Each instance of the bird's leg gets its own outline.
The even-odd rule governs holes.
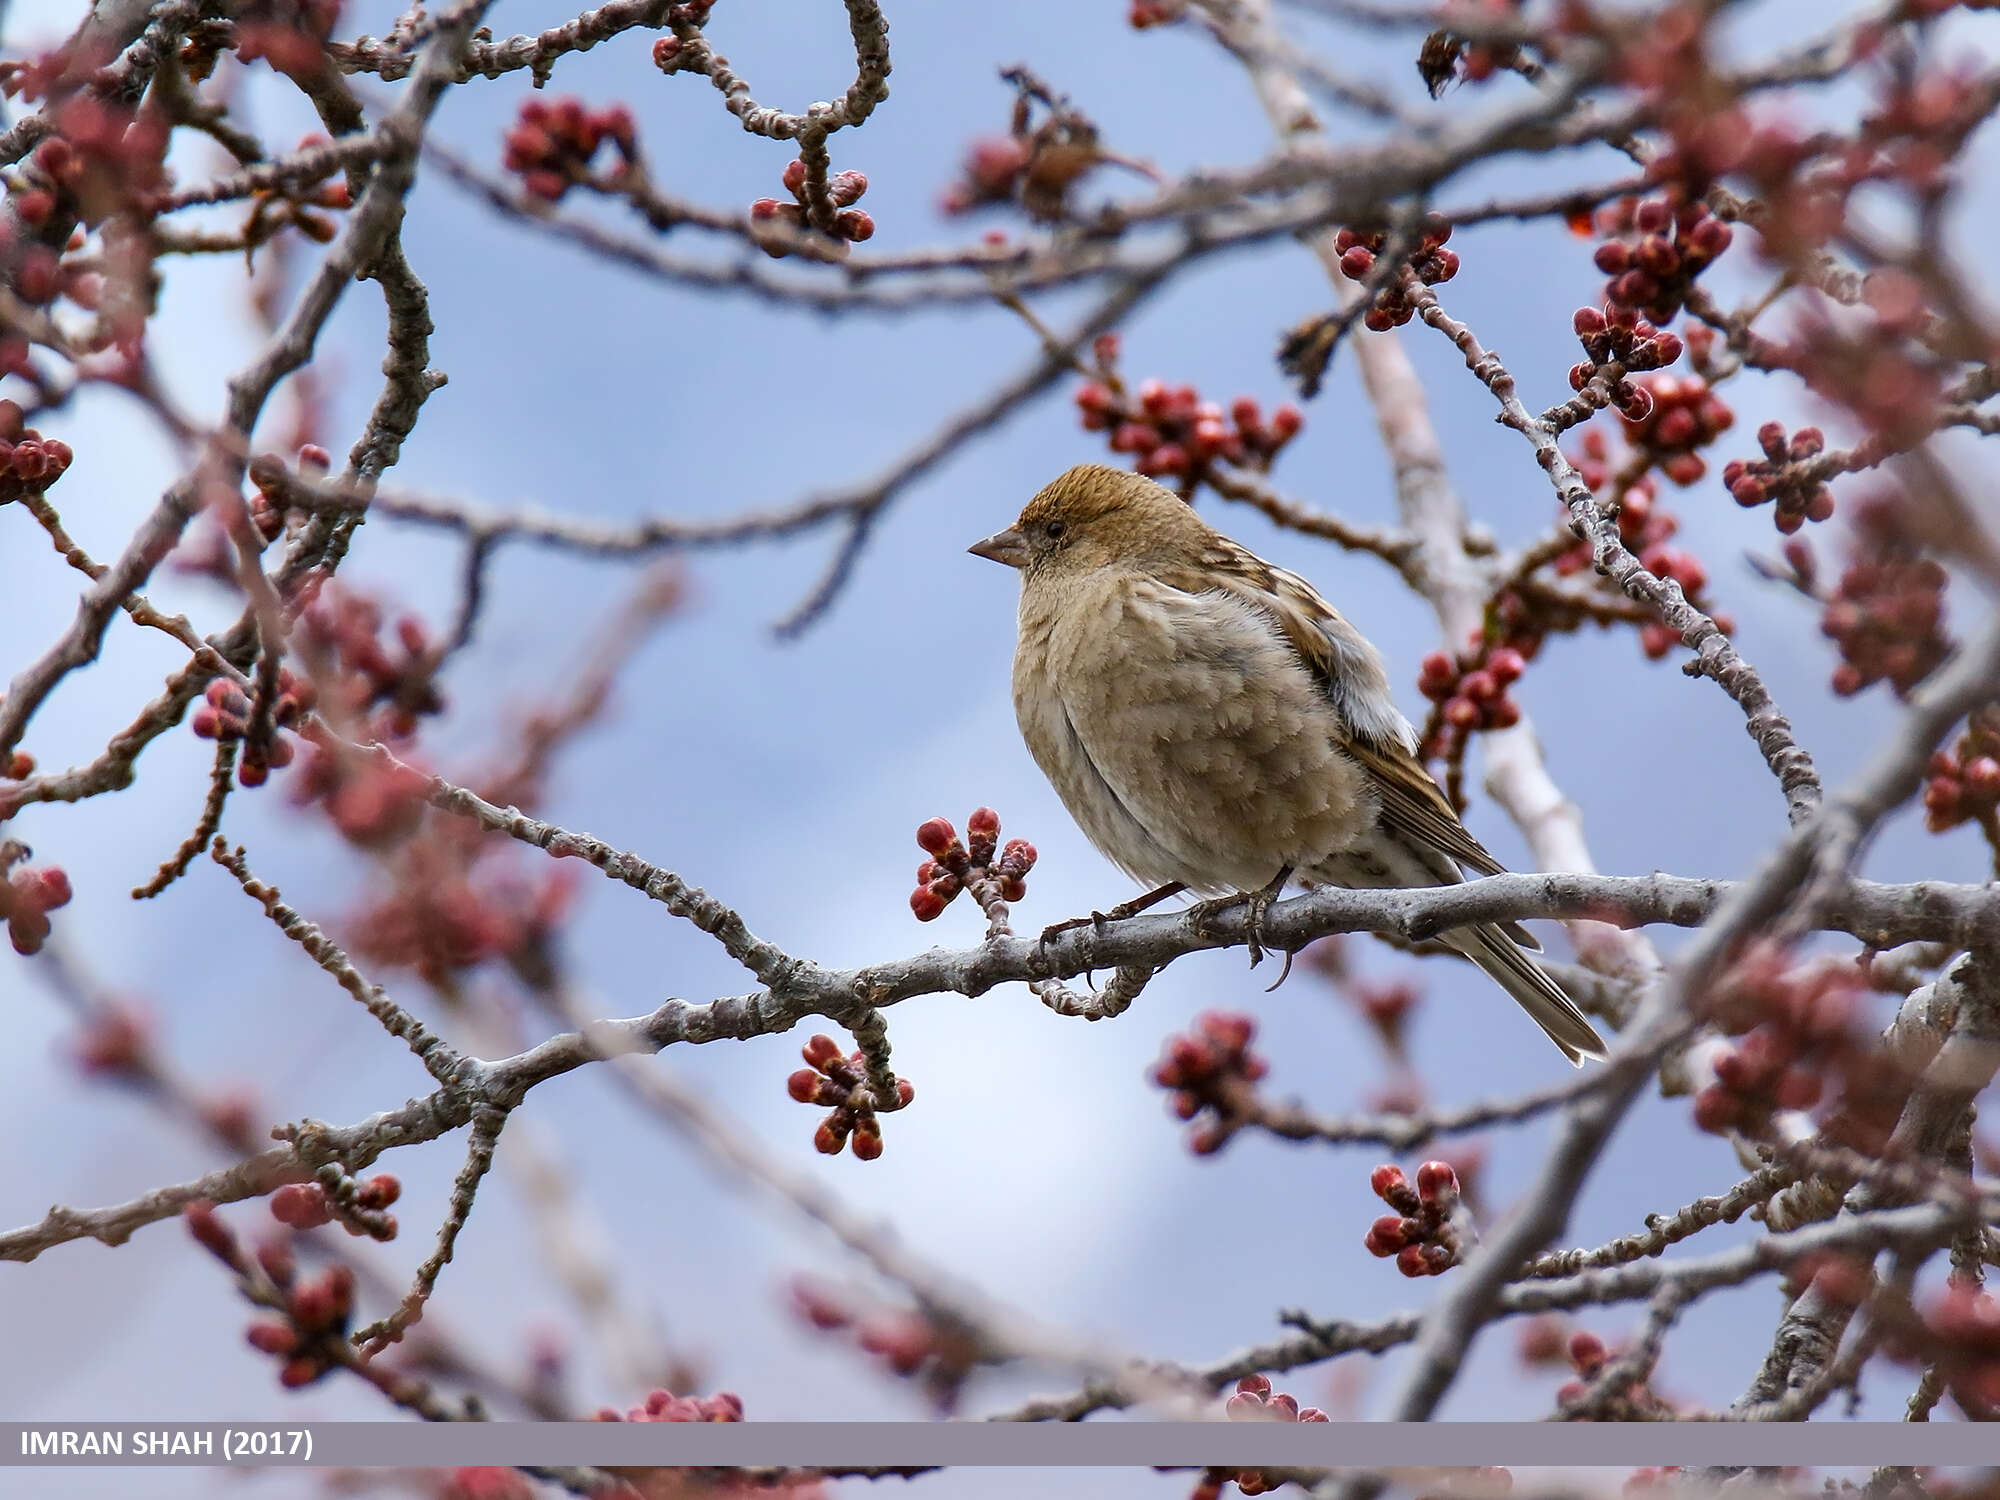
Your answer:
[[[1264,956],[1262,941],[1263,923],[1270,907],[1277,900],[1293,873],[1293,867],[1288,864],[1283,867],[1268,885],[1248,895],[1244,920],[1246,937],[1252,968],[1256,967]]]
[[[1198,904],[1189,910],[1189,915],[1201,926],[1211,918],[1240,904],[1245,905],[1244,924],[1246,943],[1252,967],[1256,967],[1265,955],[1262,939],[1262,925],[1270,906],[1275,902],[1294,873],[1292,865],[1285,865],[1272,881],[1258,890]]]
[[[1038,941],[1045,946],[1061,933],[1086,925],[1101,928],[1111,921],[1134,916],[1186,890],[1183,882],[1171,882],[1141,896],[1115,906],[1108,912],[1092,911],[1088,917],[1070,919],[1045,927]]]

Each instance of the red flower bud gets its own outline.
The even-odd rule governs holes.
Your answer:
[[[1372,1224],[1364,1239],[1364,1245],[1370,1254],[1381,1259],[1395,1254],[1405,1247],[1404,1220],[1401,1215],[1389,1214],[1377,1218]]]
[[[279,1377],[280,1383],[287,1388],[294,1389],[313,1383],[327,1373],[330,1367],[312,1356],[301,1356],[290,1361],[281,1369]]]
[[[262,1352],[273,1355],[289,1357],[296,1352],[298,1341],[297,1333],[288,1323],[272,1320],[258,1320],[249,1326],[246,1336],[249,1343]]]
[[[1426,1203],[1436,1202],[1441,1195],[1456,1196],[1459,1191],[1459,1183],[1455,1171],[1449,1163],[1437,1159],[1422,1163],[1417,1174],[1417,1188],[1419,1196]]]
[[[1719,1133],[1733,1127],[1741,1117],[1741,1106],[1738,1096],[1729,1088],[1718,1082],[1703,1089],[1695,1096],[1694,1117],[1697,1126],[1705,1131]]]
[[[186,1205],[181,1215],[193,1238],[212,1254],[232,1266],[239,1264],[240,1254],[234,1234],[218,1215],[214,1203],[206,1199],[198,1199]]]
[[[1153,444],[1158,432],[1151,426],[1134,422],[1124,422],[1116,428],[1110,441],[1110,446],[1114,452],[1134,454],[1148,450]]]

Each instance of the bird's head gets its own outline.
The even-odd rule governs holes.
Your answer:
[[[1173,563],[1198,554],[1212,532],[1189,505],[1172,492],[1142,475],[1097,464],[1082,464],[1068,470],[1044,487],[1024,508],[1014,525],[969,547],[971,553],[1022,570],[1027,577],[1083,573],[1114,564],[1144,569],[1152,563]]]

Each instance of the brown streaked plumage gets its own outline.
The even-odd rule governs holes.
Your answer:
[[[1395,706],[1377,650],[1304,580],[1263,560],[1212,529],[1180,498],[1140,475],[1082,464],[1059,476],[1028,503],[1013,527],[974,545],[972,552],[1020,569],[1022,588],[1013,692],[1019,725],[1032,754],[1088,838],[1137,881],[1210,894],[1265,891],[1289,871],[1305,886],[1395,887],[1449,884],[1503,868],[1469,832],[1415,754],[1415,732]],[[1512,995],[1573,1063],[1604,1055],[1603,1044],[1575,1004],[1521,948],[1539,945],[1519,926],[1488,924],[1443,935]]]

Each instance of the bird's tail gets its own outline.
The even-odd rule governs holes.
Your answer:
[[[1440,935],[1474,962],[1507,991],[1576,1067],[1587,1058],[1602,1060],[1606,1055],[1604,1043],[1572,998],[1494,923]]]

